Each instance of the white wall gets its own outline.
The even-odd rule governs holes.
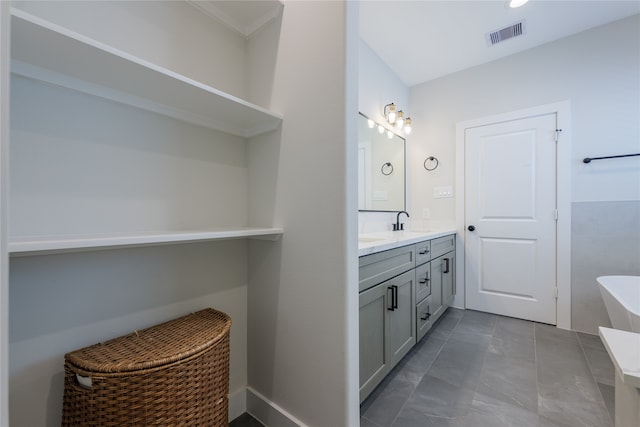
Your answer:
[[[579,204],[583,202],[640,201],[640,157],[597,162],[587,165],[582,163],[582,158],[640,152],[640,16],[637,15],[505,58],[413,87],[410,92],[410,105],[416,124],[410,151],[408,169],[411,182],[422,184],[411,188],[409,195],[409,211],[419,211],[424,207],[430,208],[432,219],[455,218],[454,199],[434,199],[431,195],[435,186],[454,185],[455,123],[463,121],[570,99],[572,119],[572,211],[575,215],[579,209],[588,209],[581,217],[581,225],[596,212],[612,211],[599,206],[593,208]],[[640,246],[640,234],[630,212],[637,212],[637,208],[631,205],[620,218],[626,217],[627,231],[625,245],[606,243],[604,256],[572,257],[572,271],[580,271],[583,264],[593,265],[601,259],[602,267],[590,269],[590,277],[572,277],[572,327],[595,333],[596,326],[608,322],[593,276],[604,271],[632,271],[628,259],[636,254],[624,248]],[[587,222],[594,234],[573,240],[575,254],[576,245],[588,242],[594,249],[598,248],[597,230],[603,229],[593,218]],[[427,155],[434,155],[441,161],[437,173],[426,173],[421,164]]]
[[[386,104],[393,102],[401,109],[408,113],[414,120],[414,125],[419,126],[409,105],[409,89],[364,41],[359,40],[359,52],[358,83],[359,87],[358,102],[359,111],[379,123],[385,123],[383,109]],[[359,212],[359,232],[368,232],[390,230],[392,225],[396,220],[395,213],[369,212]],[[414,139],[412,135],[407,137],[406,147],[409,147]],[[412,186],[409,179],[409,175],[407,171],[407,188]],[[409,194],[407,189],[407,199]]]
[[[8,382],[9,375],[8,346],[8,311],[9,305],[8,282],[7,231],[8,219],[7,210],[8,178],[9,119],[9,58],[7,54],[10,44],[10,25],[9,2],[0,2],[0,53],[0,92],[0,426],[5,427],[9,425],[8,412],[9,389]]]
[[[352,6],[342,2],[292,2],[285,2],[280,31],[266,30],[279,40],[269,107],[285,116],[279,140],[270,137],[252,141],[249,152],[249,165],[258,165],[266,159],[279,165],[277,169],[251,166],[252,174],[260,174],[249,191],[270,195],[259,200],[272,205],[275,222],[286,230],[282,240],[275,245],[256,241],[250,244],[248,369],[249,383],[248,410],[268,425],[350,426],[359,423],[357,368],[357,306],[356,206],[348,188],[355,188],[355,174],[348,169],[355,160],[355,129],[357,117],[353,67],[347,60],[346,50],[354,36]],[[254,92],[266,98],[270,92],[262,87],[254,86]],[[258,86],[261,80],[257,77],[252,80]]]
[[[12,5],[83,35],[206,84],[244,99],[247,97],[245,39],[242,35],[215,21],[184,1],[55,1],[13,0]]]

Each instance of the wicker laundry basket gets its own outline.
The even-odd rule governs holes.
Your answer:
[[[65,379],[62,426],[118,426],[196,426],[209,427],[228,426],[229,356],[229,339],[231,320],[229,316],[213,309],[207,309],[109,341],[65,354]]]

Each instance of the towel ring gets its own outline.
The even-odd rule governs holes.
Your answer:
[[[432,171],[436,169],[438,167],[439,163],[438,159],[436,157],[432,156],[426,158],[423,164],[424,168],[428,171]],[[431,162],[431,163],[435,162],[436,163],[431,166],[433,167],[428,167],[427,164],[427,162]]]
[[[381,168],[381,173],[386,176],[391,175],[393,172],[393,165],[389,162],[385,163],[384,163]]]

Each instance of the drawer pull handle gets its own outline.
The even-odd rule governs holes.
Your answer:
[[[428,278],[426,278],[419,281],[420,284],[425,284],[429,282],[431,280]]]
[[[393,303],[394,309],[397,309],[398,307],[398,286],[396,285],[392,285],[393,291],[393,295],[395,295],[394,301]]]
[[[425,313],[423,317],[421,317],[421,320],[425,320],[425,321],[429,319],[431,315],[430,313]]]
[[[425,249],[425,250],[419,252],[419,255],[425,255],[429,253],[429,250]]]

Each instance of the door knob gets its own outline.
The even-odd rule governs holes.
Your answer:
[[[468,230],[472,232],[475,231],[475,226],[473,225],[469,225],[468,228]]]

